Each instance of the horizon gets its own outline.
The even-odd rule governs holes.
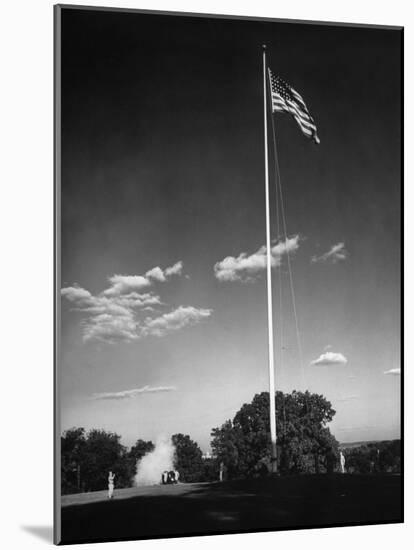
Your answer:
[[[360,446],[369,444],[382,443],[392,441],[401,441],[401,437],[393,437],[395,438],[365,440],[351,441],[342,441],[338,440],[338,446]],[[125,446],[123,447],[130,448],[135,445],[138,440],[143,438],[138,437],[130,443],[124,441],[122,434],[117,433],[115,434],[120,436],[120,443]],[[207,448],[202,448],[198,441],[192,438],[192,434],[182,434],[185,435],[189,435],[192,440],[199,446],[203,453],[203,456],[208,455],[212,455],[212,450],[210,446]],[[90,431],[94,429],[100,431],[106,429],[98,427],[93,427],[95,428],[90,428]],[[67,430],[71,429],[82,428],[82,426],[73,426]],[[61,434],[62,438],[66,430],[63,430]],[[145,440],[150,442],[155,443],[155,441],[149,440]],[[85,430],[85,435],[87,434],[89,430]],[[161,435],[156,437],[162,437],[162,433]],[[171,434],[171,438],[174,434]]]

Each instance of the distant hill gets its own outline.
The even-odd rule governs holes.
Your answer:
[[[344,443],[340,442],[339,444],[340,448],[349,449],[371,444],[380,444],[389,443],[392,441],[399,441],[399,439],[395,439],[393,440],[372,440],[364,441],[350,442]]]

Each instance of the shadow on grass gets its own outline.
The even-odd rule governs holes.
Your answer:
[[[370,476],[327,475],[321,476],[297,476],[207,484],[182,485],[178,488],[171,487],[171,491],[155,494],[147,493],[127,498],[66,506],[62,508],[62,542],[69,543],[92,541],[137,539],[282,529],[339,525],[397,522],[402,521],[401,502],[401,478],[397,476]]]

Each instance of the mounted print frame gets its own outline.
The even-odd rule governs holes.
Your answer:
[[[58,5],[55,14],[55,544],[68,544],[403,522],[402,268],[403,28],[396,27]]]

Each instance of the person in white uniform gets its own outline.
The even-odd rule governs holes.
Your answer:
[[[345,472],[345,457],[342,451],[340,451],[340,470],[343,475]]]
[[[108,481],[108,498],[111,499],[113,498],[115,473],[114,475],[112,472],[112,471],[109,472]]]
[[[219,481],[222,482],[223,482],[224,472],[224,463],[222,462],[220,462],[219,477]]]

